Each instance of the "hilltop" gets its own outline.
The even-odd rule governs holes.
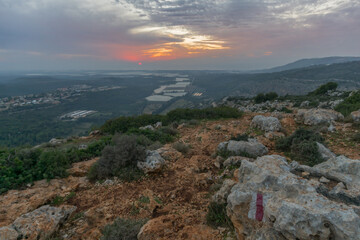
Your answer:
[[[125,117],[109,120],[98,130],[85,137],[68,139],[57,139],[32,149],[3,149],[0,156],[8,161],[14,161],[16,167],[3,161],[2,182],[9,181],[7,187],[0,196],[0,239],[14,239],[26,237],[32,239],[118,239],[122,236],[135,239],[257,239],[261,237],[267,239],[310,239],[314,237],[341,239],[357,239],[360,224],[359,207],[360,151],[359,147],[360,119],[359,92],[346,92],[336,89],[336,85],[329,83],[304,96],[290,96],[282,98],[273,94],[263,94],[251,99],[227,98],[217,103],[220,107],[199,110],[177,109],[164,116],[156,115],[151,116]],[[33,158],[40,158],[31,164]],[[11,185],[16,179],[17,184]]]

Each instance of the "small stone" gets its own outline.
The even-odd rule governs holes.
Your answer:
[[[218,229],[220,234],[222,234],[228,229],[221,227],[216,228]]]
[[[154,125],[156,129],[163,127],[162,126],[162,122],[158,122]]]
[[[224,161],[224,158],[220,156],[217,156],[215,161],[214,164],[217,168],[221,168],[222,165]]]
[[[0,240],[15,240],[19,239],[19,233],[13,228],[9,226],[5,226],[7,227],[1,227],[0,230]]]
[[[326,178],[322,176],[319,180],[319,182],[324,183],[328,183],[331,181]]]
[[[330,132],[335,132],[336,130],[336,129],[332,123],[331,123],[327,130]]]
[[[345,189],[345,185],[341,182],[339,182],[331,191],[331,193],[336,194],[337,194],[341,191]]]
[[[140,162],[140,160],[137,164],[137,167],[146,173],[155,172],[156,172],[160,171],[165,164],[165,161],[157,151],[156,150],[154,151],[147,151],[147,156],[145,162]]]
[[[146,126],[138,128],[141,130],[150,130],[154,131],[156,129],[151,125],[148,125]]]
[[[308,178],[310,175],[310,173],[308,172],[302,172],[301,174],[303,178]]]

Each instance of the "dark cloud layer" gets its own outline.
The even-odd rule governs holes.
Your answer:
[[[175,0],[21,0],[0,0],[0,70],[28,68],[56,68],[72,61],[72,66],[96,68],[130,67],[125,61],[145,61],[142,67],[157,68],[195,68],[238,69],[268,67],[305,57],[318,57],[334,55],[360,55],[360,30],[358,26],[360,21],[360,2],[351,0]]]

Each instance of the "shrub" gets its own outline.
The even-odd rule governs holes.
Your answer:
[[[127,134],[134,135],[142,135],[146,137],[150,140],[154,142],[158,141],[163,144],[170,142],[172,142],[174,139],[175,138],[171,135],[158,130],[153,131],[155,130],[146,129],[142,130],[143,129],[132,129],[128,131]]]
[[[249,135],[245,133],[246,134],[238,134],[237,136],[233,137],[231,137],[231,140],[238,141],[248,141],[249,137]]]
[[[226,208],[226,204],[220,204],[213,202],[212,201],[208,207],[208,211],[206,216],[207,224],[212,227],[214,228],[221,227],[229,227],[231,230],[233,227],[232,223],[231,221],[227,215]]]
[[[274,92],[268,92],[270,93],[262,94],[264,93],[259,93],[254,99],[255,103],[261,103],[263,102],[275,100],[277,97],[278,99],[278,94]]]
[[[353,137],[353,139],[352,137],[353,141],[360,143],[360,133],[356,133]]]
[[[351,115],[350,114],[351,112],[356,111],[360,109],[360,90],[359,90],[351,96],[345,99],[342,103],[338,104],[335,108],[335,110],[341,113],[345,116]]]
[[[100,159],[91,168],[88,176],[91,181],[100,180],[113,177],[117,177],[121,179],[128,180],[133,180],[136,176],[141,175],[141,171],[136,167],[137,161],[143,161],[146,157],[145,147],[138,144],[136,136],[120,135],[115,135],[113,139],[114,146],[106,146],[103,151]],[[131,176],[134,175],[134,178]]]
[[[175,129],[171,127],[163,127],[158,130],[163,133],[168,135],[175,136],[178,134],[178,131]]]
[[[99,239],[104,240],[137,240],[137,236],[141,228],[147,221],[148,220],[137,220],[125,219],[117,218],[113,223],[105,226],[102,231],[103,236]]]
[[[87,149],[80,150],[76,147],[62,149],[58,149],[54,147],[48,148],[0,148],[0,194],[5,192],[10,189],[19,188],[28,183],[43,179],[51,179],[57,177],[66,177],[67,173],[66,170],[70,167],[72,163],[86,160],[94,157],[99,156],[104,146],[111,143],[111,138],[107,137],[103,137],[103,138],[90,144]]]
[[[182,142],[177,142],[175,143],[171,146],[179,152],[184,153],[182,154],[187,154],[189,152],[191,147],[189,145]]]
[[[116,119],[109,120],[99,129],[104,133],[108,133],[113,134],[117,132],[126,133],[132,129],[137,129],[140,127],[148,125],[157,123],[158,122],[162,122],[164,126],[168,125],[175,121],[197,119],[197,120],[204,119],[236,118],[242,117],[242,112],[234,108],[223,106],[225,107],[220,107],[200,109],[176,109],[171,111],[164,116],[162,115],[143,115],[131,117],[120,117]]]
[[[291,136],[278,139],[276,142],[276,149],[283,151],[289,154],[292,159],[300,162],[300,163],[312,166],[322,162],[323,160],[318,150],[318,147],[316,143],[317,142],[323,143],[324,141],[320,134],[304,129],[297,129]]]
[[[57,195],[51,202],[50,205],[55,206],[59,206],[65,202],[66,202],[71,199],[75,197],[76,193],[74,192],[70,192],[69,194],[64,197],[60,196]]]
[[[163,124],[167,124],[167,120],[166,116],[158,115],[139,115],[141,116],[127,117],[123,116],[115,119],[108,120],[105,124],[101,126],[100,130],[105,133],[115,134],[117,132],[121,133],[125,133],[131,129],[136,128],[136,129],[143,126],[150,125],[154,124],[158,122],[163,122]]]
[[[224,106],[222,107],[211,108],[199,109],[177,109],[170,111],[167,115],[168,120],[169,118],[169,122],[171,122],[183,120],[189,120],[196,119],[194,120],[209,119],[234,118],[238,118],[242,116],[242,112],[234,108]]]
[[[293,113],[293,110],[289,109],[285,107],[284,106],[281,110],[281,112],[288,113]]]
[[[310,96],[312,95],[314,96],[323,95],[327,93],[328,91],[332,90],[336,90],[338,86],[339,85],[335,82],[329,82],[327,83],[322,85],[315,90],[307,94]]]

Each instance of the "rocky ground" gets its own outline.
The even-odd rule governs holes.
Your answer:
[[[305,114],[267,113],[261,115],[277,117],[278,121],[271,119],[270,124],[264,124],[262,119],[252,123],[255,113],[246,113],[242,119],[201,122],[197,125],[185,125],[179,127],[180,141],[191,146],[191,150],[185,154],[179,152],[172,148],[172,144],[165,145],[159,152],[166,161],[164,169],[159,173],[153,173],[136,182],[121,182],[117,180],[108,180],[102,183],[90,183],[86,177],[86,172],[97,159],[76,164],[69,170],[70,176],[65,179],[56,179],[49,181],[40,181],[24,190],[13,190],[0,196],[0,239],[17,239],[19,231],[24,235],[28,234],[28,239],[46,239],[46,233],[53,232],[58,239],[100,239],[101,230],[105,225],[113,222],[117,217],[135,219],[150,219],[142,229],[138,239],[224,239],[229,231],[223,228],[213,228],[207,225],[206,220],[208,206],[216,191],[214,186],[227,178],[235,182],[226,181],[229,185],[218,198],[228,202],[228,214],[234,225],[238,239],[296,239],[326,239],[330,236],[334,239],[352,239],[350,234],[360,221],[356,204],[360,195],[352,194],[355,198],[354,202],[343,202],[325,197],[317,192],[320,185],[320,177],[311,177],[312,169],[305,169],[296,164],[290,165],[290,159],[268,155],[284,155],[276,151],[274,146],[276,137],[290,134],[303,125],[305,119],[299,119]],[[258,156],[267,155],[256,159],[240,160],[242,166],[237,170],[224,170],[221,166],[225,162],[214,156],[221,142],[228,142],[232,136],[248,133],[268,150]],[[323,133],[328,147],[333,153],[353,159],[360,159],[360,146],[351,140],[353,135],[360,131],[354,124],[346,123],[337,118],[332,121],[334,129]],[[336,224],[327,220],[325,228],[322,221],[315,223],[316,217],[305,210],[302,220],[294,213],[285,218],[282,211],[295,211],[285,203],[299,204],[309,211],[323,205],[334,209],[335,214],[343,216],[347,226],[347,233],[339,235],[344,224],[338,218]],[[271,216],[275,219],[258,221],[248,220],[251,197],[254,192],[262,192],[264,200],[269,200],[269,208],[265,208],[265,216]],[[286,177],[288,182],[281,187],[272,182],[268,183],[263,179],[259,179],[255,175],[268,176],[275,179]],[[312,219],[308,225],[298,228],[284,227],[296,219],[294,223],[307,222],[306,217]],[[331,189],[341,183],[337,174],[337,181],[330,179],[326,186]],[[345,190],[358,191],[349,183],[344,180]],[[319,205],[313,204],[307,205],[301,201],[310,201],[320,199]],[[325,210],[318,215],[325,220],[330,213]],[[23,229],[19,229],[15,222],[27,222]],[[360,168],[353,172],[354,176],[360,172]],[[279,192],[278,187],[286,188]],[[28,221],[35,218],[43,220]],[[308,121],[317,121],[318,117]],[[305,194],[300,200],[299,194]],[[56,205],[52,209],[49,204]],[[245,194],[241,201],[241,194]]]

